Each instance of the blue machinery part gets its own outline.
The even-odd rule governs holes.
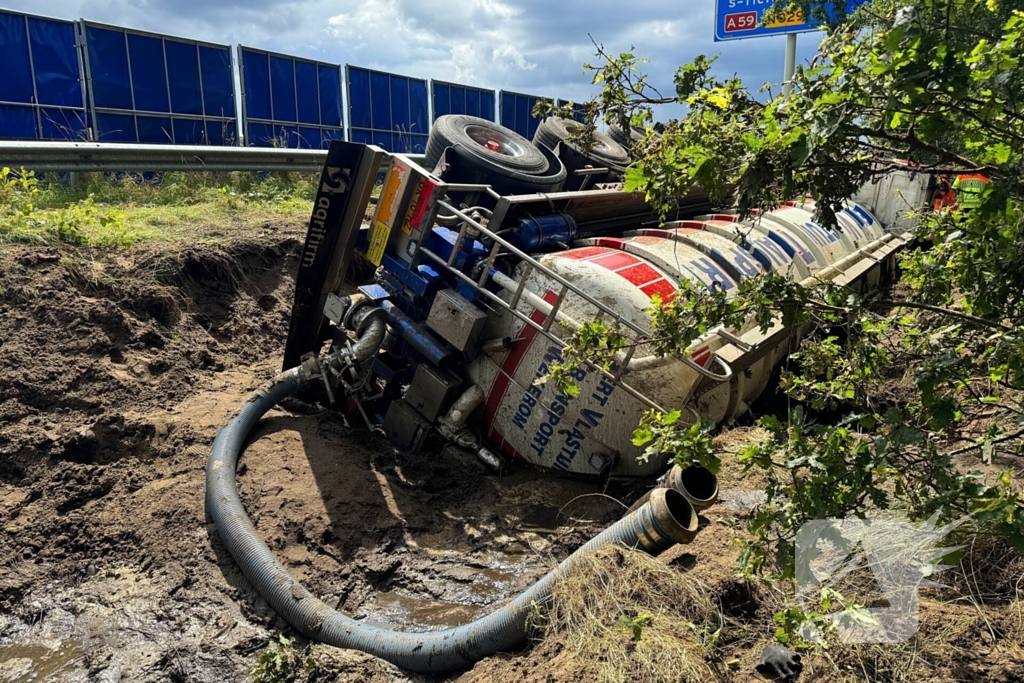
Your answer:
[[[510,241],[514,242],[516,246],[525,251],[542,250],[549,250],[555,248],[564,249],[574,239],[577,232],[576,222],[568,215],[561,213],[555,213],[536,217],[531,216],[520,220],[517,226],[512,231]]]
[[[448,368],[455,363],[459,356],[457,352],[447,348],[419,323],[415,322],[401,311],[391,301],[383,301],[382,306],[387,324],[396,330],[399,336],[425,357],[427,361],[441,368]]]

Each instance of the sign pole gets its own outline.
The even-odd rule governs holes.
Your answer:
[[[792,80],[795,72],[797,33],[790,33],[786,35],[786,47],[784,64],[783,85],[783,95],[788,96],[791,92],[793,88]]]

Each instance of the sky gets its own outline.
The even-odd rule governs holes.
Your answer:
[[[631,49],[647,59],[648,82],[671,94],[674,69],[700,54],[720,56],[715,68],[720,75],[738,75],[754,89],[766,82],[778,83],[782,77],[785,41],[783,35],[718,43],[712,40],[715,0],[633,0],[629,2],[600,0],[267,0],[1,0],[4,8],[61,18],[87,20],[213,42],[254,47],[334,63],[358,65],[418,77],[431,78],[548,97],[586,101],[595,90],[582,65],[594,61],[591,37],[613,54]],[[817,33],[798,35],[798,63],[813,57]]]

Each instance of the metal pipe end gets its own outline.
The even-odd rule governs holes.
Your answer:
[[[718,477],[706,468],[698,465],[691,465],[685,468],[676,465],[670,470],[667,481],[668,487],[682,494],[698,512],[707,508],[717,502],[719,493]]]
[[[648,503],[652,511],[654,523],[660,535],[680,544],[688,544],[695,538],[698,528],[698,519],[697,512],[686,498],[680,493],[672,489],[656,489],[652,492]]]

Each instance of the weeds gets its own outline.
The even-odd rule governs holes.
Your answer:
[[[579,560],[573,571],[555,586],[545,636],[562,643],[575,654],[586,678],[600,683],[651,683],[667,681],[706,681],[714,678],[707,662],[717,645],[723,617],[701,584],[644,553],[617,547],[609,547]]]
[[[280,635],[277,641],[270,641],[266,649],[259,654],[255,665],[250,674],[250,683],[293,683],[297,681],[308,681],[316,679],[318,668],[315,661],[310,657],[303,658],[294,646],[294,640]]]
[[[9,168],[0,170],[4,181],[0,185],[0,199],[4,206],[0,219],[0,239],[43,244],[58,242],[79,246],[114,247],[130,247],[136,242],[149,236],[145,230],[134,229],[125,224],[123,214],[108,207],[97,206],[92,195],[56,208],[42,208],[37,202],[46,196],[41,190],[39,181],[31,171],[22,170],[19,174],[13,174]]]
[[[166,173],[159,177],[135,174],[82,174],[77,185],[66,184],[54,177],[38,178],[31,171],[3,168],[0,177],[0,241],[102,248],[127,248],[144,241],[216,240],[226,231],[281,220],[304,221],[315,192],[315,180],[312,175],[298,174],[218,173]]]

